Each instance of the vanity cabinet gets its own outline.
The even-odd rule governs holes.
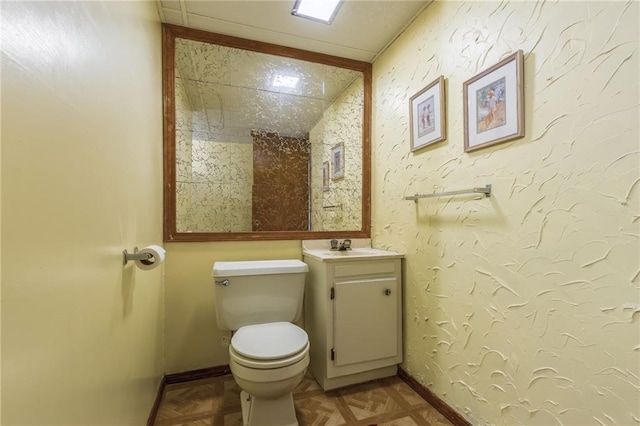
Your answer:
[[[397,366],[402,360],[401,306],[402,302],[401,255],[387,251],[391,254],[386,257],[365,258],[344,256],[324,257],[305,254],[303,259],[309,267],[305,291],[305,325],[310,341],[310,370],[322,388],[326,390],[397,374]]]

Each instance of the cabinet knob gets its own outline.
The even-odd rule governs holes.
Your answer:
[[[387,289],[384,290],[384,294],[388,296],[391,294],[391,290],[387,288]]]

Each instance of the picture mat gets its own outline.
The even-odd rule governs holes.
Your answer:
[[[468,94],[467,99],[468,117],[469,148],[495,140],[504,138],[518,133],[518,93],[516,60],[513,60],[496,70],[468,85]],[[476,92],[502,78],[505,78],[505,90],[506,94],[505,111],[506,124],[478,133],[478,128],[476,118],[478,114],[476,100]]]
[[[417,98],[413,100],[412,107],[412,129],[414,137],[413,146],[414,150],[422,147],[435,140],[440,140],[443,136],[442,130],[441,104],[442,100],[440,96],[441,89],[439,84],[434,84],[431,88],[423,93]],[[427,101],[427,100],[433,96],[433,130],[420,136],[420,114],[419,107]]]

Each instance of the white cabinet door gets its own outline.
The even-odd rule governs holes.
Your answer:
[[[398,309],[399,283],[395,277],[374,278],[348,281],[339,281],[335,283],[334,314],[334,346],[335,356],[334,365],[339,366],[397,356],[398,350]]]

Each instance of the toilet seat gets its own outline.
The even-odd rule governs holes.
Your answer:
[[[299,361],[308,355],[309,349],[308,337],[305,331],[296,325],[286,322],[259,324],[241,327],[233,336],[229,350],[231,357],[239,364],[250,368],[261,369],[270,369],[286,367]]]
[[[290,357],[274,360],[264,361],[266,360],[258,360],[242,356],[236,352],[231,345],[229,350],[232,360],[241,365],[249,368],[266,370],[269,369],[274,369],[283,368],[301,361],[308,355],[309,349],[309,344],[307,343],[305,347],[298,353]]]

